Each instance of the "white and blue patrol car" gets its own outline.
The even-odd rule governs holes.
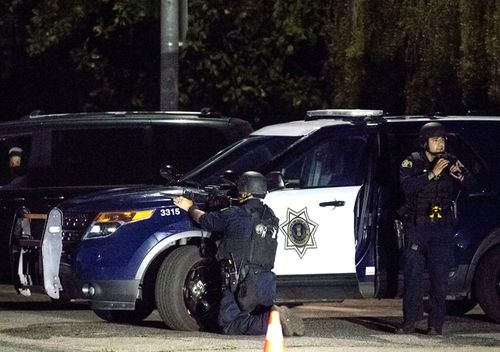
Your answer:
[[[128,322],[143,320],[157,307],[166,325],[173,329],[192,330],[210,326],[217,311],[219,271],[213,257],[216,246],[209,233],[203,231],[182,211],[172,203],[172,196],[189,193],[202,208],[213,209],[220,194],[227,190],[228,178],[250,170],[258,171],[268,176],[270,190],[265,200],[280,220],[278,250],[274,270],[277,275],[278,289],[277,302],[286,304],[368,297],[389,298],[400,297],[402,290],[402,239],[393,226],[397,210],[403,201],[399,185],[399,166],[406,156],[418,149],[418,132],[422,124],[437,119],[451,132],[447,146],[465,165],[477,180],[477,188],[456,198],[456,245],[455,262],[450,272],[448,306],[449,314],[464,314],[478,303],[492,320],[500,322],[500,169],[500,117],[461,116],[432,117],[414,116],[385,117],[381,111],[365,110],[320,110],[309,112],[304,120],[265,127],[227,148],[187,174],[175,184],[167,187],[125,188],[96,193],[65,201],[51,211],[46,222],[41,253],[44,278],[36,280],[25,272],[22,260],[17,265],[22,288],[27,291],[34,280],[43,284],[48,295],[55,299],[88,299],[95,313],[106,320]]]

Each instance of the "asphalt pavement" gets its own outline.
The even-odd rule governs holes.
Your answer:
[[[100,320],[85,304],[74,304],[63,306],[54,305],[44,295],[36,294],[29,298],[19,296],[8,286],[0,286],[0,351],[18,352],[25,351],[57,352],[62,351],[116,352],[225,351],[263,351],[264,336],[227,336],[203,332],[183,332],[167,330],[156,311],[140,325],[123,325],[110,323]],[[310,304],[294,307],[294,311],[305,319],[306,336],[285,338],[285,351],[364,351],[445,351],[449,352],[474,351],[500,351],[500,325],[489,321],[479,307],[462,317],[449,317],[442,337],[429,337],[425,335],[425,320],[419,326],[419,333],[411,335],[394,335],[394,329],[401,321],[401,300],[347,300],[341,303]]]

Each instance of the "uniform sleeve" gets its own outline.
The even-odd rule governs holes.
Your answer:
[[[411,156],[408,156],[402,163],[400,167],[400,185],[403,192],[407,194],[416,193],[420,192],[430,181],[429,180],[427,173],[423,173],[418,167]]]
[[[216,231],[218,232],[226,230],[228,223],[229,213],[228,209],[219,211],[206,213],[200,217],[199,221],[201,226],[205,229],[209,231]]]

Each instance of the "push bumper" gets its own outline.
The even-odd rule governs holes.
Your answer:
[[[52,298],[59,299],[59,291],[62,291],[62,288],[59,276],[59,269],[62,250],[62,212],[58,209],[54,207],[48,215],[42,240],[42,255],[43,271],[44,287],[47,294]]]

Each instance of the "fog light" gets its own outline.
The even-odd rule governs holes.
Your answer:
[[[95,289],[91,284],[87,283],[83,285],[81,290],[83,295],[86,297],[90,297],[94,296],[95,292]]]

